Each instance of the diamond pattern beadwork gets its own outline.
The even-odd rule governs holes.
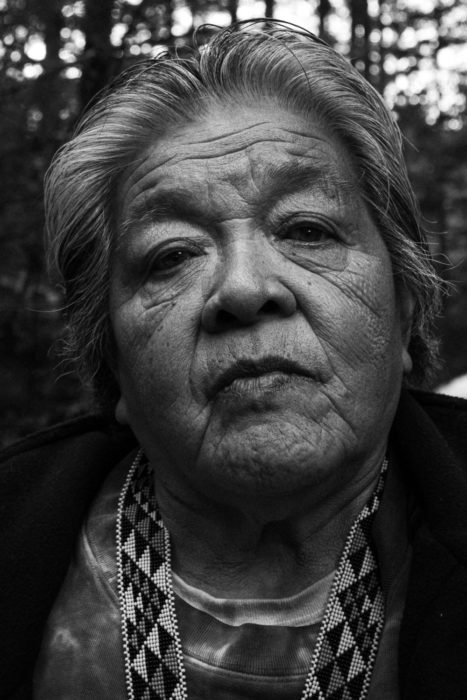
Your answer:
[[[188,698],[182,650],[178,629],[171,579],[169,535],[162,521],[155,499],[152,470],[140,451],[131,468],[120,496],[117,521],[117,550],[118,580],[127,688],[130,700],[184,700]],[[387,464],[385,459],[375,490],[351,528],[335,576],[301,700],[364,700],[367,695],[384,619],[384,602],[375,550],[371,536],[371,528],[383,493]]]
[[[128,694],[131,700],[181,700],[187,697],[184,667],[171,583],[170,560],[170,545],[167,532],[160,517],[155,500],[152,472],[147,461],[139,454],[131,469],[120,497],[117,534],[119,590]]]
[[[302,700],[364,700],[367,695],[384,619],[384,601],[375,549],[371,534],[372,525],[379,506],[384,487],[388,460],[384,460],[377,485],[370,499],[359,514],[350,531],[336,573],[313,655],[310,671],[303,691]]]

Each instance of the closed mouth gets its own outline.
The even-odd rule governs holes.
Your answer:
[[[280,378],[280,375],[298,375],[311,379],[311,373],[298,363],[288,359],[279,357],[268,357],[257,360],[246,359],[237,361],[218,376],[213,384],[209,393],[213,397],[217,394],[229,390],[236,381],[240,379],[256,379],[270,375],[272,380]],[[260,381],[255,385],[261,386]]]

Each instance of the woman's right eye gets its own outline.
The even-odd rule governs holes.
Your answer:
[[[143,265],[144,274],[146,278],[175,274],[178,270],[182,270],[187,263],[201,256],[206,252],[204,246],[194,240],[185,238],[181,239],[173,239],[157,245],[148,251],[144,258]]]
[[[194,257],[195,253],[192,250],[176,248],[176,249],[169,250],[156,256],[150,263],[150,269],[152,272],[165,271],[171,270],[181,265],[189,259]]]

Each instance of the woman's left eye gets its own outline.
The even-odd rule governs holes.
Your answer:
[[[332,231],[322,226],[315,224],[306,222],[289,225],[284,232],[283,230],[282,238],[309,244],[314,245],[325,243],[334,238]]]

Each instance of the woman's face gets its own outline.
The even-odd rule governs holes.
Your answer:
[[[130,424],[163,481],[185,483],[224,500],[295,492],[322,482],[341,486],[382,457],[398,398],[404,365],[410,364],[401,329],[407,325],[396,303],[390,259],[381,237],[359,195],[356,176],[345,149],[317,123],[266,103],[253,107],[227,106],[171,131],[157,143],[149,144],[143,157],[121,185],[118,241],[114,253],[111,282],[111,317],[117,348],[117,375],[122,394],[116,416]]]

